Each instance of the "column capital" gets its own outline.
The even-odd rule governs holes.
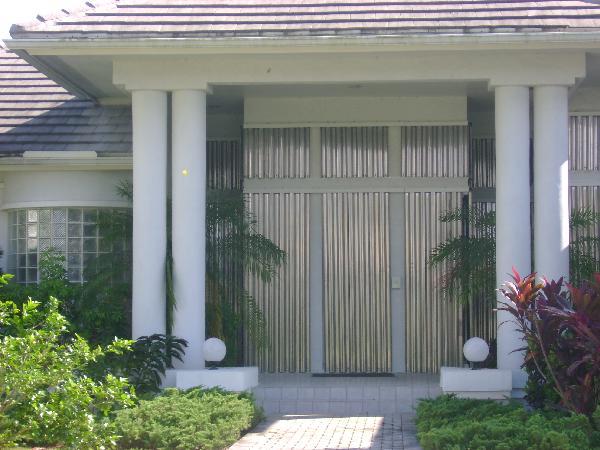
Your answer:
[[[569,87],[575,85],[577,81],[575,76],[570,76],[567,75],[563,76],[558,76],[535,80],[535,79],[512,80],[506,79],[491,79],[488,83],[488,89],[492,91],[497,88],[506,87],[525,87],[529,88],[544,87]]]
[[[577,80],[586,76],[586,63],[585,52],[566,54],[559,53],[555,54],[543,53],[536,55],[523,54],[513,59],[504,61],[504,66],[490,68],[492,72],[489,78],[488,86],[490,90],[503,86],[522,86],[526,87],[555,85],[564,86],[570,86],[575,84]]]

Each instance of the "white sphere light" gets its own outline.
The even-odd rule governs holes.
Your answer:
[[[463,347],[463,353],[466,359],[470,362],[481,362],[485,361],[489,354],[489,347],[485,340],[481,338],[477,337],[473,337],[466,341]]]
[[[225,358],[226,352],[226,346],[224,342],[217,338],[213,337],[206,340],[203,345],[203,354],[206,361],[215,363],[221,361]]]

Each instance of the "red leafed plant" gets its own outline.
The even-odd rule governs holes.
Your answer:
[[[595,274],[592,281],[583,282],[579,288],[564,283],[563,279],[539,282],[534,273],[522,278],[514,269],[512,281],[507,282],[500,290],[506,300],[499,309],[509,312],[514,318],[527,346],[516,351],[525,350],[526,354],[524,366],[532,376],[551,386],[559,396],[561,406],[576,413],[584,414],[591,419],[600,401],[600,274]]]

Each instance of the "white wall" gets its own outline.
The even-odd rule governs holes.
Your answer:
[[[326,126],[370,125],[429,124],[448,124],[465,123],[467,119],[467,97],[455,97],[288,97],[279,98],[259,97],[247,97],[244,103],[244,126],[249,128],[268,127],[303,126],[317,125]]]
[[[120,206],[126,206],[127,202],[117,195],[116,186],[123,180],[131,180],[131,171],[28,171],[24,170],[0,174],[0,178],[4,182],[2,210],[23,207],[64,206],[95,206],[99,207]]]

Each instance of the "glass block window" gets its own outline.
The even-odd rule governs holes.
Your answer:
[[[66,268],[70,282],[83,282],[83,271],[87,264],[101,253],[109,253],[111,249],[104,248],[97,226],[99,209],[95,208],[38,208],[13,210],[9,212],[9,236],[8,271],[14,274],[18,283],[38,283],[38,262],[42,253],[51,247],[58,253],[65,257]]]

